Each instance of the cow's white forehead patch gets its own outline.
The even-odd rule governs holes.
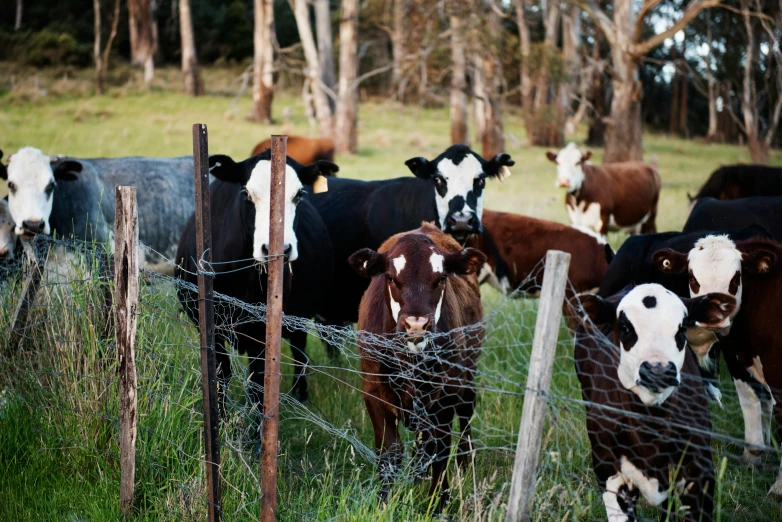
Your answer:
[[[691,292],[693,296],[714,292],[729,293],[728,288],[731,280],[737,271],[741,270],[742,253],[736,249],[735,244],[727,235],[710,235],[697,241],[688,254],[688,266],[697,280],[700,288],[696,294]]]
[[[432,253],[430,257],[430,265],[431,263],[433,273],[439,273],[444,272],[444,256],[438,253]]]
[[[396,272],[397,275],[402,274],[401,273],[404,268],[406,264],[406,259],[404,255],[401,255],[397,257],[392,259],[392,262],[395,268]]]

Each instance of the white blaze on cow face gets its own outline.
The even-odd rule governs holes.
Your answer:
[[[398,323],[400,311],[401,311],[401,304],[397,302],[394,298],[392,290],[389,284],[388,288],[390,308],[391,310],[392,316],[395,322]]]
[[[269,244],[269,239],[271,184],[271,160],[262,160],[256,164],[245,187],[248,195],[255,208],[255,225],[253,245],[253,256],[256,261],[263,262],[270,260],[268,252]],[[290,165],[286,165],[285,173],[284,220],[284,251],[288,254],[287,261],[291,262],[296,260],[298,256],[297,238],[294,229],[294,223],[298,204],[303,186],[296,172]]]
[[[400,275],[406,264],[406,259],[404,255],[400,255],[392,260],[394,266],[396,271],[397,276]]]
[[[445,179],[445,191],[443,195],[436,187],[435,196],[439,221],[443,229],[447,228],[447,220],[451,211],[452,202],[458,198],[464,203],[461,209],[456,209],[455,215],[468,217],[475,216],[479,221],[482,217],[483,205],[483,186],[480,187],[480,194],[475,193],[475,186],[476,180],[480,179],[479,185],[485,184],[483,168],[481,164],[473,154],[466,154],[458,164],[448,158],[442,159],[437,165],[438,175]]]
[[[658,405],[663,403],[673,392],[680,382],[680,372],[685,360],[686,329],[682,326],[688,312],[683,302],[674,294],[657,284],[638,285],[619,302],[617,313],[620,343],[620,360],[617,374],[622,385],[633,392],[647,405]]]
[[[561,188],[567,188],[569,192],[577,192],[581,187],[585,178],[582,166],[583,164],[583,157],[582,153],[574,143],[572,141],[556,155],[557,172],[557,178],[554,186]]]
[[[14,223],[11,216],[8,205],[8,202],[4,200],[0,200],[0,258],[13,258],[16,239],[14,232]]]
[[[23,233],[22,226],[25,221],[44,223],[43,234],[51,234],[51,229],[49,221],[52,209],[55,181],[51,165],[51,157],[32,147],[25,147],[12,155],[7,168],[9,193],[9,208],[15,225],[15,231],[18,236]]]
[[[736,298],[736,306],[733,313],[714,329],[724,329],[729,327],[732,319],[739,312],[742,294],[741,269],[742,253],[736,249],[735,244],[727,235],[711,235],[697,241],[688,255],[689,285],[691,297],[696,297],[716,292],[730,295]]]
[[[431,254],[430,259],[430,265],[431,263],[433,273],[440,273],[444,272],[444,257],[436,252]]]

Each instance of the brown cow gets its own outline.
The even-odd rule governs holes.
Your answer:
[[[661,179],[655,166],[637,162],[632,162],[595,165],[588,162],[592,152],[582,153],[572,142],[557,154],[550,151],[546,153],[548,159],[558,165],[556,187],[567,188],[566,207],[572,224],[590,228],[605,236],[609,230],[629,229],[630,233],[656,233],[655,222],[661,184]]]
[[[467,245],[477,248],[485,253],[488,259],[479,276],[480,284],[487,283],[507,295],[520,289],[519,297],[535,297],[539,294],[543,273],[542,261],[548,250],[559,250],[570,253],[574,260],[569,269],[569,280],[575,293],[596,292],[606,271],[608,264],[614,253],[603,237],[591,230],[515,214],[491,211],[484,208],[482,220],[483,233],[470,238]]]
[[[676,515],[689,522],[712,521],[715,483],[710,443],[711,420],[704,387],[693,353],[686,348],[686,327],[692,324],[720,324],[735,308],[735,298],[722,294],[710,294],[692,299],[682,299],[658,284],[644,284],[621,292],[607,299],[597,296],[586,296],[581,304],[591,322],[573,318],[569,323],[576,327],[574,359],[587,414],[586,426],[592,450],[593,467],[602,495],[609,521],[636,520],[635,504],[640,496],[661,509],[661,520],[673,519],[670,509],[675,504],[668,498],[672,491],[678,491],[682,506]]]
[[[420,229],[395,235],[383,243],[377,252],[365,248],[353,254],[348,260],[358,275],[373,278],[361,301],[359,313],[359,342],[364,399],[374,429],[375,441],[380,457],[381,499],[386,498],[400,463],[402,450],[398,432],[398,421],[417,434],[416,468],[421,473],[432,467],[431,496],[440,484],[442,488],[437,510],[441,510],[448,498],[448,482],[444,473],[451,445],[451,427],[455,415],[459,417],[461,433],[457,460],[461,466],[468,460],[470,451],[470,422],[475,406],[474,373],[484,336],[483,315],[477,274],[486,259],[481,252],[471,248],[462,249],[456,241],[431,224],[425,222]]]
[[[287,156],[292,158],[303,165],[308,165],[320,160],[334,162],[334,144],[332,140],[327,138],[310,138],[298,136],[289,136],[287,142]],[[251,156],[255,156],[267,149],[271,147],[271,139],[267,139],[257,144],[253,150]]]

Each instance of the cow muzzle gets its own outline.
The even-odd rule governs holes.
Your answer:
[[[556,184],[558,188],[570,188],[571,184],[570,180],[568,180],[558,179]]]
[[[446,230],[444,230],[462,243],[466,240],[469,235],[481,232],[480,231],[480,223],[475,214],[469,213],[450,214],[446,219]]]
[[[283,258],[284,262],[294,261],[294,259],[291,259],[291,254],[293,249],[291,244],[284,244],[283,253]],[[266,262],[274,260],[270,259],[269,252],[267,243],[261,246],[262,259],[256,259],[256,261],[261,262]]]
[[[409,341],[416,343],[421,342],[429,331],[432,322],[428,316],[404,316],[400,322],[400,325],[406,334]]]
[[[24,220],[21,228],[17,228],[17,234],[29,238],[33,237],[36,235],[43,232],[45,227],[45,222],[41,220]]]
[[[675,387],[679,385],[677,366],[670,362],[666,364],[658,363],[653,364],[645,360],[640,366],[639,371],[639,377],[637,384],[644,387],[653,393],[659,393],[668,388]]]

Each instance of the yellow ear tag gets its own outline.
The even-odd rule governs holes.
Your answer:
[[[328,186],[327,177],[320,175],[313,184],[313,192],[316,194],[326,192],[328,191]]]
[[[511,176],[511,172],[508,166],[502,166],[499,173],[498,178],[500,181],[504,181],[506,179]]]

